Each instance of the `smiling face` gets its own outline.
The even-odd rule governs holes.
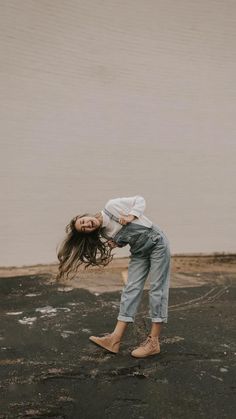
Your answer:
[[[89,233],[94,231],[99,228],[101,223],[100,222],[96,217],[92,216],[85,216],[77,218],[77,219],[75,223],[75,227],[78,232]]]

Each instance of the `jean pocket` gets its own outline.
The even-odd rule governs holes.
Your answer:
[[[153,233],[155,234],[151,234],[150,238],[151,240],[154,244],[158,243],[161,239],[161,235],[158,233]]]

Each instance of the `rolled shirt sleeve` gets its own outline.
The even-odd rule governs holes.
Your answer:
[[[146,207],[146,203],[144,198],[141,196],[137,195],[133,197],[126,197],[122,198],[112,199],[107,203],[106,208],[111,211],[124,211],[126,215],[133,215],[138,218],[144,213]]]

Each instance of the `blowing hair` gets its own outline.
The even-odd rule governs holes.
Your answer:
[[[84,215],[79,215],[73,218],[65,228],[67,235],[57,251],[57,255],[59,262],[58,273],[56,277],[57,280],[64,279],[68,280],[74,278],[80,265],[84,264],[85,268],[92,266],[105,266],[114,258],[111,254],[111,249],[108,244],[103,235],[102,228],[100,228],[89,233],[78,232],[75,227],[76,219],[82,217],[89,215],[90,214],[82,214]]]

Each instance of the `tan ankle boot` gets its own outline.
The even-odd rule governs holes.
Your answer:
[[[131,354],[133,357],[140,358],[149,357],[147,356],[155,355],[160,353],[160,346],[159,342],[158,337],[154,337],[148,336],[145,341],[141,343],[139,347],[131,352]]]
[[[91,336],[90,335],[89,340],[101,347],[102,347],[110,352],[114,353],[118,353],[119,351],[120,343],[120,339],[116,334],[112,333],[110,334],[108,333],[104,335],[106,336],[101,337]]]

